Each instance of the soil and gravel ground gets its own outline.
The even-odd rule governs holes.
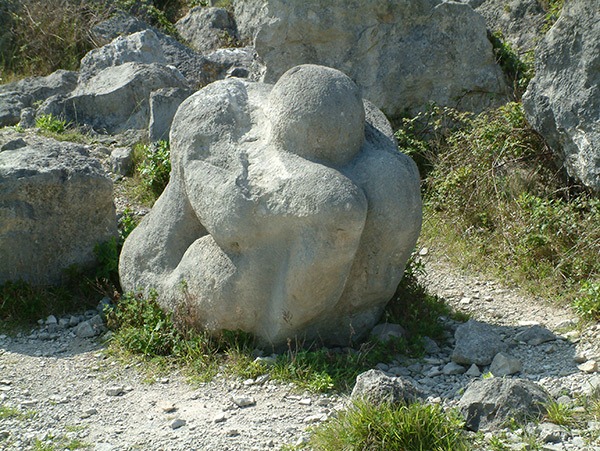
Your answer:
[[[307,438],[307,428],[322,421],[344,405],[345,397],[338,395],[318,395],[298,392],[292,385],[273,382],[264,377],[257,380],[239,381],[218,377],[212,382],[200,385],[189,383],[183,375],[175,373],[153,380],[136,364],[123,364],[106,353],[104,344],[97,338],[79,338],[68,327],[50,330],[44,325],[15,336],[0,335],[0,449],[13,450],[42,449],[71,449],[85,445],[94,450],[249,450],[276,449],[300,443]],[[472,317],[497,325],[506,337],[525,324],[537,322],[563,334],[559,340],[535,347],[520,344],[510,351],[523,361],[523,375],[538,382],[555,395],[566,390],[577,393],[594,374],[578,370],[578,362],[600,360],[600,325],[591,325],[580,332],[573,330],[574,315],[565,309],[549,305],[488,281],[455,273],[446,266],[435,262],[436,256],[431,250],[425,258],[427,271],[422,282],[432,291],[442,296],[458,310],[468,312]],[[450,339],[422,361],[383,362],[382,368],[406,374],[424,387],[431,401],[453,406],[459,398],[460,390],[470,379],[464,375],[445,376],[440,370],[449,358],[453,343]],[[599,449],[571,437],[563,449]]]

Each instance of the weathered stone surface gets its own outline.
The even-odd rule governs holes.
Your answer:
[[[33,283],[55,283],[60,281],[63,270],[74,264],[85,265],[95,262],[94,243],[106,241],[117,234],[116,219],[112,196],[112,182],[104,174],[98,162],[91,157],[83,146],[34,136],[20,139],[26,143],[11,150],[1,150],[0,155],[0,284],[8,280],[24,279]],[[2,133],[0,141],[14,142],[16,138]]]
[[[260,2],[234,0],[233,5],[239,30],[243,36],[253,35],[255,49],[267,68],[263,80],[273,82],[292,66],[305,63],[321,64],[339,69],[350,76],[362,89],[363,96],[390,116],[423,109],[428,103],[477,110],[502,103],[507,92],[502,72],[495,62],[483,19],[466,4],[437,0],[415,0],[399,2],[395,0],[353,0],[344,2],[313,0],[268,0]]]
[[[157,63],[167,64],[162,47],[155,33],[151,30],[145,30],[130,35],[118,37],[110,43],[102,47],[90,51],[82,58],[79,73],[79,83],[83,84],[106,68],[113,66],[118,66],[125,63],[134,62],[146,64]]]
[[[148,128],[149,130],[149,138],[151,141],[168,140],[172,121],[179,105],[188,97],[193,94],[194,91],[190,89],[174,88],[163,88],[151,93],[150,98],[150,116]]]
[[[507,350],[507,345],[504,343],[496,332],[494,326],[471,319],[467,323],[463,324],[456,329],[455,336],[456,344],[452,356],[453,361],[462,365],[469,365],[473,364],[480,365],[489,365],[492,361],[493,357],[499,352],[503,352]]]
[[[3,93],[0,93],[0,127],[16,125],[20,120],[21,110],[26,107],[28,102],[21,94],[14,92],[7,92]]]
[[[112,173],[124,176],[131,174],[133,167],[133,160],[132,149],[129,147],[118,147],[113,150],[110,155],[110,165]]]
[[[182,18],[175,24],[175,28],[183,39],[194,49],[202,53],[206,53],[222,47],[228,46],[228,39],[236,39],[236,31],[234,22],[225,8],[215,7],[195,7],[190,10],[187,15]]]
[[[0,85],[0,127],[15,125],[19,123],[21,119],[21,111],[37,102],[54,95],[66,94],[74,89],[76,85],[77,77],[75,72],[60,70],[44,77],[38,77],[26,78],[22,80],[4,85]]]
[[[50,96],[60,94],[67,94],[75,88],[77,83],[77,73],[72,71],[59,70],[49,75],[42,77],[36,77],[26,78],[19,81],[0,86],[0,93],[14,92],[27,96],[28,102],[28,106],[37,101],[42,100]]]
[[[222,67],[226,77],[248,78],[253,70],[257,56],[254,47],[244,47],[242,48],[228,48],[218,49],[205,56],[208,60],[215,63],[218,67]]]
[[[471,382],[468,386],[458,405],[459,410],[466,420],[466,426],[469,430],[476,431],[480,430],[484,431],[500,427],[513,418],[519,421],[530,421],[541,418],[545,412],[544,404],[548,402],[550,398],[540,386],[528,380],[522,379],[488,378]]]
[[[362,399],[375,404],[383,403],[398,404],[408,404],[416,401],[424,397],[422,391],[409,381],[400,377],[392,377],[388,376],[382,371],[372,369],[357,376],[356,382],[351,395],[351,399]]]
[[[543,37],[543,31],[546,13],[538,0],[486,0],[476,9],[485,19],[488,29],[493,32],[501,32],[506,41],[510,43],[517,51],[527,51],[532,49],[536,46],[538,41]]]
[[[113,39],[138,32],[148,30],[154,33],[160,44],[160,49],[156,48],[151,52],[162,52],[167,64],[171,65],[178,69],[193,87],[201,87],[223,77],[227,69],[214,60],[209,60],[197,52],[180,43],[176,39],[161,32],[157,29],[136,18],[129,15],[123,14],[111,18],[97,25],[93,30],[94,34],[100,39],[109,42]]]
[[[143,64],[132,62],[106,68],[85,83],[78,86],[69,97],[58,102],[63,107],[63,115],[70,120],[88,124],[98,131],[113,133],[119,133],[129,129],[146,129],[149,123],[150,113],[149,99],[151,92],[163,88],[188,88],[188,84],[179,71],[173,67],[155,63],[151,64]]]
[[[565,3],[559,19],[536,47],[535,69],[536,73],[523,97],[523,106],[527,119],[534,129],[542,135],[563,163],[570,175],[578,179],[584,184],[596,191],[600,191],[600,97],[598,88],[600,81],[600,12],[596,0],[573,0]]]
[[[302,66],[289,71],[275,86],[234,79],[213,83],[186,100],[177,111],[171,130],[172,177],[164,193],[125,243],[120,260],[120,278],[125,290],[154,287],[160,293],[163,307],[177,309],[183,298],[199,324],[211,330],[241,329],[255,334],[266,343],[281,345],[295,335],[341,344],[370,330],[394,292],[420,230],[421,210],[418,173],[412,160],[397,152],[395,138],[383,114],[361,99],[357,87],[341,72],[318,66]]]

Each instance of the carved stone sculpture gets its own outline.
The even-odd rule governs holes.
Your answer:
[[[410,158],[398,152],[391,128],[381,112],[363,100],[356,85],[340,71],[320,66],[305,65],[292,68],[274,85],[230,79],[211,84],[184,101],[176,113],[171,130],[172,173],[170,183],[153,208],[124,244],[120,265],[121,282],[125,290],[156,288],[162,307],[177,311],[183,304],[197,325],[211,330],[240,329],[254,334],[264,342],[278,347],[289,338],[319,339],[328,344],[347,344],[351,338],[363,335],[375,324],[395,290],[420,231],[422,211],[417,168]]]

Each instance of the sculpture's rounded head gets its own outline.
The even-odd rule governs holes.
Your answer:
[[[314,65],[302,65],[292,68],[283,74],[270,93],[267,113],[272,125],[271,141],[285,150],[313,160],[322,161],[335,166],[345,165],[359,152],[365,138],[365,113],[360,91],[354,82],[340,71],[326,67]]]

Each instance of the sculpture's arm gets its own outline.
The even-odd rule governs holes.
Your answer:
[[[215,240],[223,249],[237,251],[252,237],[257,226],[253,212],[256,204],[243,180],[244,175],[234,173],[213,165],[204,161],[197,160],[189,162],[185,169],[184,178],[186,193],[192,207],[202,224]]]

